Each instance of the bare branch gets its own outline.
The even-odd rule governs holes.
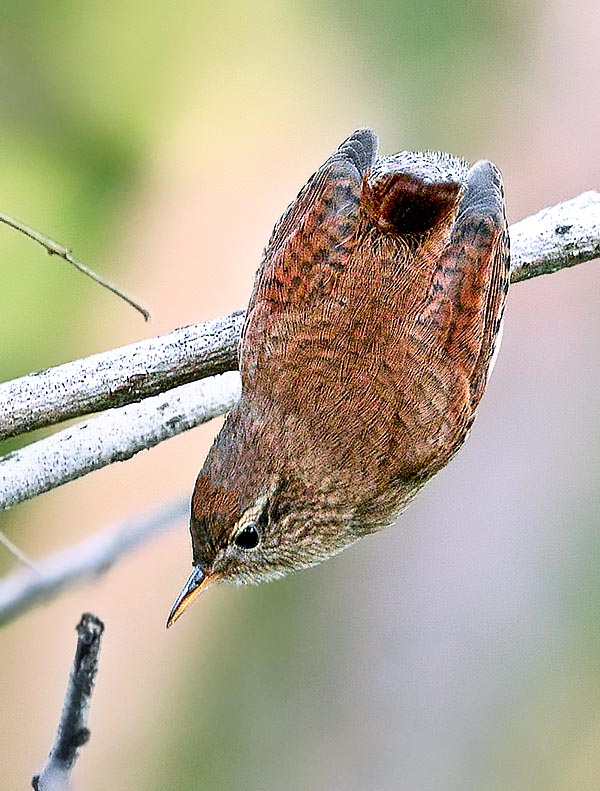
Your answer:
[[[36,242],[45,248],[49,255],[56,255],[72,265],[81,272],[126,302],[142,315],[147,322],[150,318],[150,312],[113,283],[97,273],[72,256],[72,251],[55,241],[8,215],[0,213],[0,221],[18,231]]]
[[[115,461],[128,458],[137,452],[231,409],[240,394],[239,378],[230,372],[215,378],[184,385],[163,395],[147,398],[140,404],[116,409],[59,433],[0,459],[0,508],[6,508]],[[70,401],[69,417],[90,405],[110,404],[112,391],[119,391],[118,404],[145,391],[148,379],[143,372],[147,364],[153,370],[151,388],[170,387],[177,378],[177,369],[183,357],[174,336],[181,337],[177,332],[159,338],[8,383],[0,388],[0,410],[5,426],[13,421],[12,414],[22,400],[29,405],[20,411],[21,425],[40,425],[40,414],[49,408],[44,396],[50,392],[54,419],[61,419],[60,401]],[[522,280],[597,257],[600,252],[600,193],[589,192],[522,221],[511,229],[513,281]],[[223,367],[235,365],[234,351],[243,314],[238,313],[200,327],[187,328],[182,332],[191,334],[192,340],[187,375],[203,376],[213,363]],[[85,373],[74,381],[68,377],[78,367]],[[110,372],[111,360],[120,359],[117,373]],[[103,366],[101,377],[93,378],[94,366]],[[147,363],[150,348],[153,362]],[[38,388],[36,384],[38,377],[43,384]],[[27,413],[37,416],[29,421]]]
[[[135,402],[187,383],[235,369],[237,364],[237,349],[244,316],[243,310],[220,319],[182,328],[161,336],[125,346],[0,384],[0,440],[69,419]]]
[[[574,198],[543,210],[514,224],[510,229],[512,283],[549,273],[600,257],[600,192],[588,191]]]
[[[59,723],[54,743],[42,772],[32,778],[32,787],[37,791],[67,791],[71,771],[77,758],[80,747],[87,743],[91,734],[87,727],[88,716],[98,665],[98,658],[104,625],[95,615],[84,613],[77,627],[78,638],[76,650]]]
[[[0,509],[8,508],[113,462],[126,460],[138,452],[205,422],[231,409],[240,396],[241,388],[239,373],[227,372],[218,376],[191,383],[135,404],[108,411],[0,458]]]
[[[27,610],[58,595],[65,589],[106,572],[121,557],[172,526],[182,519],[186,518],[189,511],[189,496],[173,502],[150,513],[127,520],[104,530],[78,544],[55,553],[36,564],[36,572],[23,568],[0,582],[0,626],[4,625]]]
[[[237,365],[237,347],[244,317],[242,310],[222,318],[176,330],[170,333],[23,377],[0,385],[0,440],[75,417],[137,401],[191,381],[235,369]],[[600,192],[589,191],[516,223],[510,230],[511,235],[513,282],[548,273],[598,257],[600,253]]]

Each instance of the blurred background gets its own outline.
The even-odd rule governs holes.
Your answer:
[[[46,757],[58,719],[81,611],[92,610],[106,621],[106,635],[90,721],[92,736],[75,769],[76,787],[88,791],[216,789],[365,791],[566,790],[600,789],[600,414],[600,266],[592,263],[514,286],[507,308],[503,348],[470,440],[450,466],[431,483],[394,527],[362,542],[328,563],[266,587],[215,589],[167,634],[165,617],[190,568],[189,537],[184,523],[123,561],[105,576],[13,621],[0,635],[0,789],[24,788]],[[83,261],[116,280],[153,309],[149,326],[129,308],[7,228],[0,227],[0,375],[3,380],[228,312],[245,304],[262,249],[277,218],[313,170],[357,127],[368,124],[379,133],[382,151],[433,148],[496,162],[503,172],[511,222],[600,184],[600,39],[597,3],[401,0],[260,2],[53,2],[4,3],[0,25],[0,208],[70,246]],[[190,489],[218,425],[217,421],[0,515],[0,527],[35,559],[73,543],[110,523],[153,508]],[[0,571],[8,574],[16,564],[2,549]]]

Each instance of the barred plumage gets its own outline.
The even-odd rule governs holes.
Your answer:
[[[240,346],[243,394],[215,441],[197,481],[192,504],[191,529],[195,570],[170,614],[173,621],[199,591],[215,581],[258,582],[320,562],[366,534],[391,523],[416,492],[449,461],[467,436],[488,378],[501,325],[509,278],[509,249],[501,176],[489,161],[470,166],[449,154],[404,152],[388,158],[378,156],[376,134],[364,128],[350,136],[309,181],[275,227],[258,271]],[[245,527],[243,548],[235,539]]]

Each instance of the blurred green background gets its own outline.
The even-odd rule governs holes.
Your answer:
[[[97,612],[108,624],[90,723],[93,735],[75,770],[78,789],[220,789],[364,791],[566,790],[600,788],[600,612],[599,571],[600,377],[600,271],[595,263],[515,286],[509,299],[503,350],[468,445],[392,528],[311,571],[259,589],[214,589],[168,634],[164,618],[190,567],[187,528],[182,524],[96,581],[26,615],[3,630],[0,670],[0,789],[24,788],[47,754],[59,712],[74,644],[74,627],[83,609]],[[599,184],[600,44],[596,2],[547,0],[531,3],[397,1],[220,2],[4,3],[0,23],[0,208],[74,248],[76,255],[135,294],[154,311],[150,326],[118,301],[7,228],[0,227],[0,376],[6,379],[242,307],[271,226],[308,176],[351,131],[364,124],[377,129],[385,154],[404,148],[434,148],[495,161],[503,171],[511,221]],[[110,522],[153,507],[190,488],[217,426],[216,422],[4,513],[0,527],[35,558],[77,541]],[[1,554],[0,571],[9,573],[14,560]]]

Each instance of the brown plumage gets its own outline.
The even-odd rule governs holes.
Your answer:
[[[256,277],[240,346],[241,400],[229,415],[204,464],[193,494],[191,524],[194,570],[170,614],[171,624],[199,592],[216,581],[259,582],[323,561],[364,535],[390,524],[421,487],[448,462],[467,436],[488,377],[509,284],[509,246],[500,173],[489,161],[472,166],[446,154],[404,152],[389,158],[377,157],[377,137],[366,128],[349,137],[308,182],[274,229]]]

